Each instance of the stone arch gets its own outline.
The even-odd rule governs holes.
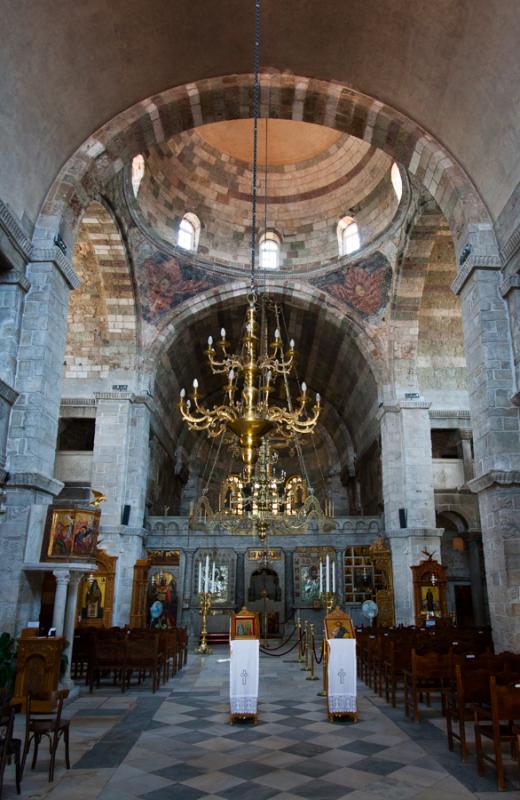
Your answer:
[[[270,117],[298,120],[324,125],[359,138],[384,151],[408,170],[434,198],[448,220],[459,250],[470,240],[474,251],[497,257],[498,252],[491,218],[471,181],[462,168],[430,134],[392,107],[339,83],[270,70],[261,75],[261,113]],[[82,210],[111,177],[143,150],[184,130],[212,122],[252,117],[252,74],[242,74],[210,78],[166,90],[127,109],[93,133],[64,165],[49,192],[41,210],[37,227],[37,238],[49,239],[58,226],[64,239],[69,242],[73,239]]]
[[[81,281],[80,288],[71,294],[68,312],[68,325],[65,355],[65,378],[98,378],[106,376],[109,370],[131,368],[135,365],[138,333],[133,281],[128,257],[124,242],[114,217],[106,205],[98,199],[89,204],[82,215],[72,259],[73,267]]]
[[[441,382],[459,391],[467,405],[461,310],[458,299],[451,290],[451,284],[456,276],[455,250],[447,220],[436,205],[431,200],[417,214],[406,244],[404,252],[395,272],[391,302],[389,307],[390,329],[390,358],[396,392],[418,391],[434,398],[436,386]]]

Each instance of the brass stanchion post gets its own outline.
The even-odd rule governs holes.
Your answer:
[[[303,665],[301,668],[302,671],[307,671],[307,665],[308,657],[307,653],[308,647],[308,620],[305,620],[304,627],[304,634],[303,651],[302,655],[303,659]]]
[[[302,659],[302,640],[301,621],[299,617],[297,620],[297,652],[296,663],[300,664]]]
[[[310,658],[311,662],[310,671],[311,674],[305,679],[310,681],[318,680],[318,676],[315,676],[314,669],[314,653],[315,649],[314,624],[310,624],[311,637],[311,641]]]

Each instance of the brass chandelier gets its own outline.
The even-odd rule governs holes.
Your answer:
[[[295,355],[294,340],[290,341],[287,356],[284,352],[280,330],[276,328],[269,352],[261,352],[256,307],[256,295],[252,294],[249,299],[241,351],[238,355],[229,353],[225,329],[222,329],[219,343],[220,355],[214,350],[212,337],[208,337],[208,348],[206,352],[212,372],[227,374],[228,381],[225,387],[225,402],[208,409],[200,402],[197,378],[193,382],[193,390],[190,398],[186,398],[186,391],[181,389],[179,407],[183,418],[191,430],[207,431],[208,437],[218,437],[227,429],[237,437],[247,480],[251,480],[263,437],[273,433],[286,439],[314,432],[320,411],[320,395],[316,394],[315,402],[309,414],[307,410],[308,397],[306,384],[302,383],[297,405],[293,409],[288,383],[288,377],[293,367]],[[277,388],[280,377],[283,381],[286,398],[286,407],[270,402],[270,397]]]

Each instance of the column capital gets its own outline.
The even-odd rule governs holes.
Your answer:
[[[470,279],[476,271],[500,271],[502,266],[500,257],[496,255],[481,255],[476,253],[469,256],[459,270],[457,276],[452,283],[451,288],[455,295],[459,295],[466,282]]]
[[[49,263],[59,271],[70,289],[75,289],[79,287],[81,281],[73,270],[70,259],[55,245],[48,242],[40,242],[33,245],[31,249],[29,264]]]
[[[470,491],[477,494],[495,485],[502,486],[520,486],[520,470],[491,470],[466,483]]]
[[[10,474],[7,486],[9,489],[14,488],[24,488],[33,489],[47,493],[53,496],[57,496],[63,488],[63,483],[47,475],[36,472],[15,472]]]
[[[71,577],[71,572],[67,569],[56,569],[52,571],[57,583],[57,584],[68,585]]]
[[[516,273],[511,275],[504,280],[500,287],[500,291],[503,297],[507,297],[510,292],[514,290],[520,290],[520,273]]]
[[[461,441],[471,441],[473,438],[473,433],[471,429],[458,429],[458,434]]]

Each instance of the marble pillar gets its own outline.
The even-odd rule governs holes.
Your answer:
[[[68,586],[70,579],[70,574],[68,570],[54,570],[53,574],[56,579],[56,585],[52,623],[52,627],[56,629],[56,637],[64,636],[65,616],[67,601]]]
[[[73,571],[70,574],[70,579],[68,587],[67,600],[64,628],[64,636],[67,643],[64,652],[67,657],[67,665],[65,673],[62,680],[63,685],[68,688],[72,685],[71,674],[71,665],[75,631],[78,588],[80,580],[84,573]]]

